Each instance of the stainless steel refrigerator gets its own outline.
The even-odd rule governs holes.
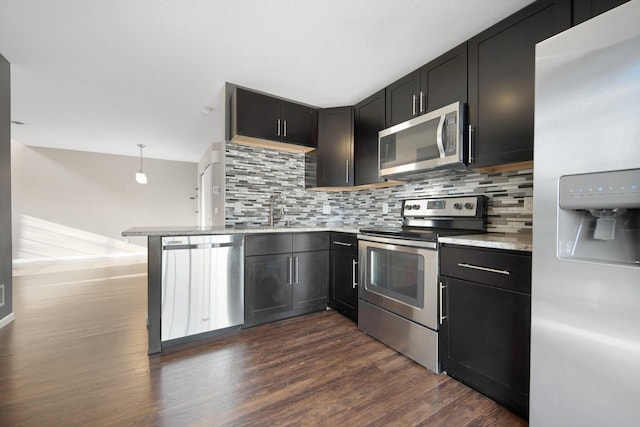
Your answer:
[[[640,426],[640,35],[640,0],[634,0],[538,44],[536,50],[533,249],[530,408],[530,426]]]

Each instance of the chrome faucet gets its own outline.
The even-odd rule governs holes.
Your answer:
[[[281,198],[280,194],[274,194],[270,196],[269,218],[269,226],[272,227],[274,226],[274,218],[275,204],[277,200],[281,200]],[[285,214],[284,213],[284,208],[280,208],[279,210],[281,215]]]

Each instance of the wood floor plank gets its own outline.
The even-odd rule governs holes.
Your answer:
[[[146,278],[144,265],[119,265],[99,266],[77,263],[71,268],[41,266],[30,273],[25,269],[14,278],[14,309],[17,320],[0,331],[0,426],[255,426],[345,425],[514,426],[527,425],[526,421],[490,400],[445,375],[434,375],[419,365],[358,330],[354,323],[332,310],[255,327],[197,344],[176,346],[157,356],[146,356]]]

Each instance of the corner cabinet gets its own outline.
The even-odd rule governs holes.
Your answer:
[[[312,232],[310,233],[279,233],[247,235],[245,243],[245,322],[244,327],[248,327],[326,309],[329,280],[329,232]]]
[[[469,122],[475,158],[470,166],[476,168],[515,163],[533,160],[534,118],[535,44],[571,27],[571,0],[547,0],[534,3],[481,33],[468,41],[468,92]]]
[[[467,96],[467,44],[463,43],[420,68],[393,83],[386,88],[386,127],[392,126],[457,101],[466,102]]]
[[[530,357],[531,302],[531,253],[527,252],[477,248],[442,244],[440,251],[440,285],[444,300],[448,347],[447,374],[464,383],[523,416],[528,417]]]
[[[313,108],[244,89],[235,87],[231,100],[231,140],[237,142],[268,146],[295,151],[308,151],[317,147],[317,110]],[[295,149],[296,146],[305,148]]]
[[[358,318],[358,243],[357,234],[347,233],[331,232],[331,273],[330,282],[329,301],[328,305],[335,310],[343,314],[347,317],[357,322]]]
[[[338,187],[353,186],[355,181],[354,176],[354,112],[353,107],[340,107],[336,108],[322,109],[318,111],[318,147],[316,152],[317,160],[317,187]]]
[[[363,185],[376,183],[385,181],[379,176],[378,137],[378,131],[385,129],[385,90],[383,89],[355,105],[354,153],[355,169],[355,185]]]

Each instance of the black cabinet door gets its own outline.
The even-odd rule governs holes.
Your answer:
[[[474,167],[484,167],[533,160],[535,44],[568,28],[571,23],[571,7],[570,0],[556,0],[554,1],[538,1],[520,11],[468,41],[468,97],[470,125],[474,128],[473,143],[475,155]]]
[[[280,101],[274,98],[264,95],[239,88],[236,91],[237,105],[236,112],[236,132],[241,135],[257,138],[279,141],[281,138],[278,127],[278,121],[280,118]]]
[[[507,407],[524,416],[528,416],[528,403],[530,352],[530,296],[526,294],[460,280],[448,278],[444,280],[447,304],[448,334],[448,352],[447,371],[449,375],[485,394]]]
[[[282,101],[281,110],[282,141],[293,144],[306,146],[315,148],[317,145],[316,131],[317,127],[317,111],[313,108],[289,102]]]
[[[320,110],[318,114],[318,131],[317,166],[317,185],[321,187],[337,187],[352,186],[354,182],[353,141],[353,107],[340,107]]]
[[[630,0],[573,0],[573,25],[579,24],[598,15],[629,1]]]
[[[355,185],[361,185],[374,183],[383,181],[379,175],[378,140],[378,131],[385,129],[385,90],[383,89],[373,95],[362,101],[355,106],[354,154],[355,178]]]
[[[291,292],[292,258],[290,254],[278,254],[247,257],[245,263],[245,321],[250,321],[256,319],[266,319],[274,315],[285,312],[291,309]]]
[[[318,251],[314,252],[301,252],[293,254],[294,266],[294,275],[292,289],[292,306],[293,310],[302,309],[321,309],[326,307],[327,298],[329,283],[329,251]]]
[[[357,263],[357,256],[332,251],[331,256],[330,303],[333,308],[355,321],[357,321],[358,299],[358,293],[357,282],[358,278]]]
[[[386,128],[413,118],[419,114],[420,82],[420,70],[417,70],[389,85],[386,89]]]
[[[422,67],[420,71],[421,75],[420,79],[421,85],[421,97],[419,100],[419,110],[423,112],[429,112],[458,101],[463,103],[467,101],[467,43],[465,42]]]

